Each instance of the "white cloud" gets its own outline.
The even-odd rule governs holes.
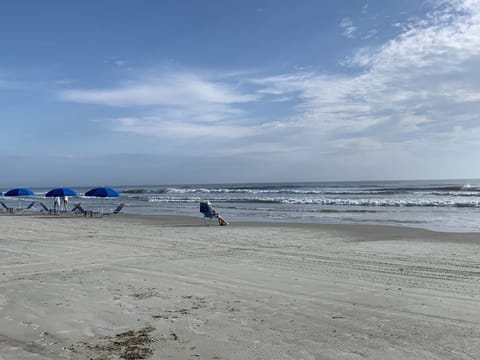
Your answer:
[[[134,106],[154,105],[157,109],[131,118],[114,119],[114,127],[116,131],[159,137],[163,139],[186,139],[200,142],[206,139],[211,142],[211,150],[221,154],[281,153],[284,158],[319,161],[319,154],[332,156],[338,153],[352,152],[351,159],[361,160],[363,152],[378,153],[378,161],[371,160],[371,166],[394,167],[391,158],[420,163],[420,159],[432,159],[447,146],[450,154],[457,154],[468,147],[469,151],[480,151],[478,144],[480,109],[480,0],[439,2],[438,7],[423,20],[404,24],[402,33],[380,46],[363,48],[355,52],[345,63],[349,66],[343,74],[321,74],[311,71],[253,77],[251,73],[237,73],[229,78],[210,78],[192,73],[167,75],[146,81],[139,80],[110,90],[73,90],[63,94],[64,100],[97,103],[113,106]],[[291,106],[289,115],[260,120],[254,108],[258,105],[267,106]],[[344,19],[344,30],[354,24]]]
[[[293,96],[297,98],[295,124],[302,129],[303,149],[310,149],[313,154],[321,153],[333,159],[341,159],[340,152],[350,151],[359,154],[357,161],[362,161],[361,157],[378,153],[378,162],[373,161],[371,166],[390,168],[388,157],[380,154],[387,153],[399,159],[398,166],[402,162],[428,163],[437,158],[439,153],[446,157],[457,156],[463,152],[465,156],[480,155],[480,145],[478,141],[480,112],[480,1],[442,3],[424,20],[408,24],[405,31],[381,46],[374,48],[362,48],[355,53],[348,65],[357,67],[358,71],[352,75],[330,75],[311,73],[301,73],[273,76],[255,80],[255,84],[263,86],[263,92],[280,97]],[[285,146],[290,146],[297,151],[293,142],[285,141]]]
[[[470,90],[466,89],[457,89],[451,90],[445,89],[445,92],[442,94],[446,97],[449,97],[453,99],[458,103],[466,103],[470,102],[475,103],[480,103],[480,89],[474,89]]]
[[[372,29],[371,29],[368,31],[366,33],[363,37],[364,41],[365,40],[375,37],[378,33],[378,29],[374,29],[376,28]]]
[[[233,88],[221,82],[216,82],[207,80],[198,75],[183,73],[175,73],[168,75],[163,75],[155,79],[142,80],[111,89],[91,89],[85,90],[77,89],[66,91],[61,94],[62,98],[66,100],[83,103],[100,104],[123,107],[128,106],[161,105],[178,106],[189,106],[193,104],[222,104],[243,103],[252,101],[256,99],[254,96],[240,93]]]
[[[400,125],[407,131],[415,131],[419,130],[419,127],[424,124],[430,123],[433,121],[431,120],[430,120],[424,116],[419,116],[412,114],[405,114],[400,120]]]
[[[362,7],[362,11],[361,9],[362,14],[366,14],[368,11],[368,3],[365,3]]]
[[[185,133],[203,135],[210,123],[219,122],[242,118],[244,112],[240,105],[257,100],[259,95],[243,93],[225,79],[209,79],[193,73],[171,72],[172,73],[153,76],[149,75],[114,88],[106,89],[90,89],[82,90],[76,89],[65,91],[61,94],[62,99],[82,103],[98,104],[116,107],[126,107],[140,109],[144,108],[148,115],[141,114],[142,110],[136,110],[140,113],[135,124],[124,125],[124,131],[154,135],[165,132],[166,123],[174,128],[170,133],[181,134],[180,127],[185,126]],[[207,123],[204,125],[186,125],[192,123]],[[235,75],[226,73],[226,79]],[[238,135],[246,132],[235,130]],[[152,131],[147,131],[149,126]],[[224,132],[229,128],[225,128]]]
[[[354,25],[352,20],[348,17],[344,17],[341,21],[339,25],[342,29],[343,30],[342,34],[346,37],[351,39],[355,38],[357,27],[355,26]]]
[[[395,136],[400,139],[405,131],[414,132],[431,137],[458,122],[473,112],[480,113],[480,70],[477,66],[480,62],[480,2],[471,0],[464,2],[456,1],[450,6],[442,4],[424,20],[409,25],[408,30],[378,48],[363,48],[357,51],[350,60],[348,65],[360,67],[361,72],[355,75],[341,76],[310,74],[292,74],[266,78],[263,82],[273,95],[285,96],[297,93],[302,104],[296,106],[299,111],[298,120],[307,126],[315,127],[335,134],[368,131],[379,140],[390,141]],[[463,106],[467,101],[471,106]]]

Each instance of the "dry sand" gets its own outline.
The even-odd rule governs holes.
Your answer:
[[[480,359],[480,234],[453,234],[392,227],[242,223],[226,227],[202,226],[199,218],[122,216],[94,218],[30,215],[0,215],[0,360],[37,359],[418,359]]]

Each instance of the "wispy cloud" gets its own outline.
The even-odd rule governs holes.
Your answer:
[[[339,25],[342,30],[342,34],[346,37],[351,39],[355,38],[357,28],[358,27],[354,26],[352,19],[348,17],[344,17],[341,21]]]
[[[363,37],[364,40],[367,40],[374,37],[378,34],[378,29],[374,28],[366,32],[366,33]]]
[[[437,135],[451,133],[459,121],[470,129],[477,126],[470,120],[461,120],[473,113],[479,113],[480,71],[477,65],[480,61],[480,2],[476,0],[443,2],[425,19],[404,25],[405,31],[380,47],[359,49],[349,60],[348,65],[360,68],[358,74],[344,76],[301,73],[267,77],[256,81],[265,85],[265,90],[278,96],[296,95],[302,101],[297,107],[297,121],[303,123],[305,127],[317,128],[330,133],[330,137],[353,137],[368,131],[369,136],[380,142],[391,142],[406,141],[413,133],[434,141],[438,141]],[[359,142],[346,141],[346,145]]]
[[[207,104],[211,103],[218,104],[242,103],[252,101],[256,99],[254,96],[240,93],[233,88],[221,82],[211,81],[195,74],[181,73],[175,73],[170,75],[162,75],[156,78],[133,81],[115,88],[107,89],[77,89],[66,91],[61,94],[62,98],[66,100],[83,103],[99,104],[122,107],[127,106],[158,105],[185,106],[193,104]]]
[[[180,136],[191,136],[195,134],[202,136],[212,128],[211,123],[229,121],[241,118],[244,113],[241,105],[258,100],[261,95],[239,91],[236,83],[232,83],[231,78],[237,79],[238,75],[230,73],[221,78],[215,77],[210,78],[191,72],[170,72],[166,74],[150,74],[109,89],[73,89],[62,92],[61,99],[80,103],[97,104],[122,108],[136,109],[138,117],[118,120],[114,129],[147,135],[172,134]],[[225,128],[218,131],[223,137],[229,128],[222,124]],[[246,132],[232,129],[236,133],[235,137]]]
[[[368,11],[368,3],[367,3],[363,5],[361,9],[362,14],[366,14]]]
[[[121,67],[126,65],[127,63],[126,61],[116,56],[112,56],[104,61],[105,64],[112,64],[118,67]]]
[[[480,0],[438,1],[436,8],[423,19],[403,24],[401,33],[381,46],[359,48],[344,64],[348,66],[344,74],[306,72],[266,75],[239,72],[229,77],[209,77],[196,72],[176,73],[132,81],[110,89],[75,89],[62,93],[62,98],[70,101],[136,108],[138,115],[111,119],[115,131],[160,137],[213,141],[212,151],[225,154],[257,151],[275,153],[282,149],[287,151],[282,156],[313,158],[338,151],[378,152],[380,158],[389,161],[382,153],[386,149],[397,154],[408,149],[400,158],[437,151],[438,147],[431,144],[442,144],[453,149],[460,146],[480,147],[472,134],[480,134],[480,68]],[[273,119],[262,118],[256,110],[256,106],[287,106],[291,106],[289,115],[280,115]],[[345,36],[354,36],[356,29],[350,19],[345,18],[341,25]]]

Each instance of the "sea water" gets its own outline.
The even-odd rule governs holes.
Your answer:
[[[153,214],[202,216],[199,212],[199,202],[209,200],[228,221],[273,221],[315,223],[395,225],[422,228],[439,231],[480,232],[480,180],[430,180],[426,181],[373,181],[349,182],[272,183],[218,184],[135,186],[113,186],[121,193],[119,198],[101,200],[93,198],[87,198],[81,195],[90,188],[74,188],[80,196],[70,202],[80,202],[87,207],[104,208],[109,210],[122,201],[126,205],[122,212],[136,214]],[[48,189],[35,189],[36,198],[41,198]]]

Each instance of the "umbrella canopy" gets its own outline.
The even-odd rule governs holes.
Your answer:
[[[55,188],[46,193],[45,197],[56,197],[61,196],[59,197],[68,196],[76,196],[77,194],[75,191],[69,188]]]
[[[115,190],[111,188],[107,187],[98,187],[90,190],[85,193],[85,196],[104,197],[102,198],[109,197],[118,197],[119,193]]]
[[[10,190],[5,193],[5,196],[30,196],[34,195],[33,191],[27,188],[16,188]]]

